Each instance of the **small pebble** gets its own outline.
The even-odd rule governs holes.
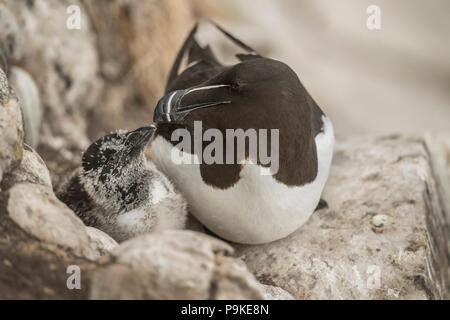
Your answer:
[[[388,217],[387,215],[381,214],[376,214],[371,220],[371,224],[376,227],[382,227],[387,223]]]
[[[11,262],[9,260],[5,259],[3,261],[4,265],[8,267],[12,267],[13,266]]]

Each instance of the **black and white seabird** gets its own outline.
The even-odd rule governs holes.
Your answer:
[[[238,243],[257,244],[273,241],[287,236],[305,223],[318,205],[329,171],[333,152],[334,136],[332,124],[301,83],[293,70],[287,65],[279,61],[263,57],[254,50],[216,25],[219,30],[246,52],[235,56],[240,60],[235,65],[224,65],[219,62],[209,46],[201,47],[195,38],[197,26],[190,32],[177,57],[170,73],[165,96],[160,99],[154,112],[154,118],[157,128],[151,147],[152,159],[156,166],[170,178],[187,199],[190,212],[210,230],[225,239]],[[194,144],[194,121],[201,121],[203,130],[214,127],[224,133],[228,129],[279,129],[279,170],[275,173],[260,174],[265,166],[257,159],[247,159],[243,163],[225,164],[214,163],[180,164],[172,161],[171,154],[178,142],[172,140],[172,133],[179,128],[189,130]],[[180,65],[187,55],[187,68],[179,74]],[[210,142],[202,142],[203,151]]]
[[[186,202],[169,181],[152,163],[147,161],[144,154],[145,148],[155,129],[155,126],[145,126],[133,131],[120,131],[104,136],[89,146],[82,158],[82,163],[67,182],[63,184],[57,192],[57,197],[74,211],[83,221],[86,225],[95,227],[107,233],[119,242],[143,233],[166,229],[181,229],[185,227],[186,213]]]

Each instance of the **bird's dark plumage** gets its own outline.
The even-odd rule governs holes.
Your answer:
[[[221,62],[215,54],[214,46],[197,43],[197,25],[191,30],[176,59],[169,76],[165,95],[159,100],[154,113],[154,121],[158,127],[151,147],[153,160],[157,167],[167,174],[186,197],[192,214],[210,230],[225,239],[241,243],[263,243],[279,239],[286,236],[305,223],[316,207],[328,175],[333,151],[334,137],[332,124],[303,86],[295,72],[285,63],[265,57],[220,27],[214,26],[241,50],[235,54],[237,62],[230,65]],[[201,159],[207,149],[211,150],[212,141],[204,136],[214,130],[215,161],[180,164],[173,161],[170,155],[182,152],[182,158],[191,159],[193,154]],[[226,149],[236,150],[238,144],[236,135],[229,140],[225,137],[230,130],[245,132],[244,155]],[[276,158],[276,170],[261,158],[261,145],[265,145],[266,154]],[[183,138],[191,148],[184,148],[177,137],[178,131],[186,134]],[[258,154],[250,153],[250,144],[258,146]],[[256,132],[252,143],[247,135]],[[182,62],[187,60],[187,66],[181,71]],[[195,132],[200,122],[200,133]]]
[[[202,48],[195,39],[197,25],[192,29],[176,58],[167,83],[166,95],[160,102],[155,112],[154,121],[158,123],[156,135],[163,135],[169,142],[173,131],[178,128],[185,128],[192,132],[192,123],[196,120],[202,120],[204,128],[216,128],[222,130],[226,128],[259,129],[278,129],[280,133],[280,166],[275,178],[286,185],[297,186],[307,184],[315,179],[317,172],[317,154],[314,139],[323,129],[322,111],[300,82],[295,72],[284,63],[263,57],[253,49],[236,38],[219,26],[214,25],[245,52],[236,54],[240,62],[231,66],[221,64],[208,45]],[[230,165],[202,164],[200,168],[205,183],[221,188],[228,188],[238,181],[241,168],[239,164]],[[175,121],[167,122],[161,111],[169,100],[172,105],[171,111]],[[192,65],[179,74],[181,62],[186,55]],[[189,105],[196,106],[195,111],[190,113],[181,108],[177,114],[175,109],[178,104],[188,110]],[[224,85],[209,90],[195,91],[193,88]],[[292,159],[296,159],[302,166],[291,167]],[[180,93],[173,96],[174,91]],[[219,176],[219,172],[225,172]]]

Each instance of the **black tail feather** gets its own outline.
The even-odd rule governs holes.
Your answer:
[[[234,43],[241,48],[250,53],[254,55],[258,55],[256,51],[257,50],[255,50],[238,39],[231,34],[216,23],[210,20],[207,20],[213,25],[226,36]]]
[[[194,38],[198,30],[198,21],[192,28],[177,55],[173,65],[170,71],[166,86],[166,90],[179,74],[180,68],[184,57],[188,53],[188,63],[196,61],[202,61],[214,66],[223,66],[217,59],[209,46],[201,47]],[[247,53],[241,53],[235,55],[241,61],[257,57],[261,57],[255,50],[232,35],[216,23],[207,19],[207,21],[215,27],[235,44]]]
[[[190,49],[192,45],[195,40],[194,38],[195,34],[197,31],[198,27],[198,23],[197,22],[191,30],[188,36],[182,46],[177,55],[174,63],[169,74],[168,80],[166,85],[166,89],[172,81],[177,77],[182,61],[186,51]]]

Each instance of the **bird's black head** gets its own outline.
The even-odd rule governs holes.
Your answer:
[[[96,175],[101,182],[106,180],[108,175],[119,177],[125,169],[131,165],[135,165],[144,160],[144,150],[155,129],[155,126],[145,126],[133,131],[118,131],[103,137],[91,144],[83,155],[82,162],[82,168],[85,175]]]
[[[185,124],[197,120],[202,120],[206,125],[211,124],[215,128],[220,128],[221,124],[225,125],[231,128],[241,128],[247,124],[257,128],[278,119],[292,118],[303,105],[306,113],[309,109],[304,106],[304,89],[294,71],[284,63],[271,59],[256,57],[231,66],[222,68],[221,72],[203,82],[192,87],[186,87],[188,83],[178,83],[181,88],[170,92],[160,99],[154,111],[154,123],[172,123]],[[205,123],[207,120],[212,123]]]

